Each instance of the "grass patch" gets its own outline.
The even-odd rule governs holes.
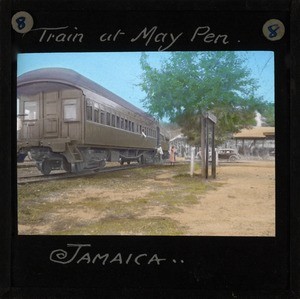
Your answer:
[[[33,227],[32,231],[41,225],[47,224],[49,228],[49,234],[81,234],[108,235],[112,234],[145,235],[179,235],[184,233],[184,228],[168,216],[174,213],[181,212],[183,208],[199,203],[201,196],[208,190],[219,187],[216,182],[202,180],[197,174],[190,178],[188,165],[178,165],[154,166],[137,169],[127,170],[116,173],[97,174],[89,177],[39,183],[18,186],[18,201],[19,207],[18,212],[19,224]],[[95,194],[84,195],[90,186]],[[92,216],[84,220],[79,217],[83,213]]]
[[[107,218],[103,219],[102,221],[81,227],[73,227],[69,229],[62,231],[58,231],[54,234],[61,235],[154,235],[152,236],[161,235],[181,235],[185,233],[185,228],[179,226],[175,221],[171,219],[166,217],[162,218],[158,217],[152,217],[154,218],[142,219],[135,218],[133,222],[131,219]]]

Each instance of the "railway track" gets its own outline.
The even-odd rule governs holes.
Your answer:
[[[132,164],[134,165],[112,166],[108,167],[98,170],[86,170],[79,173],[65,173],[67,172],[60,173],[56,173],[49,175],[27,175],[19,176],[17,182],[18,185],[33,183],[41,182],[45,182],[55,180],[59,180],[73,178],[84,177],[91,176],[104,173],[117,172],[115,171],[125,170],[144,167],[146,166],[150,166],[152,164],[145,165],[144,163],[143,165],[137,164]]]
[[[36,167],[36,162],[28,161],[21,163],[17,163],[17,166],[19,169],[24,168],[31,168]]]

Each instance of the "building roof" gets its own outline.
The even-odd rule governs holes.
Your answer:
[[[267,137],[274,137],[275,135],[275,127],[253,127],[249,129],[243,129],[239,132],[234,134],[233,137],[233,138],[238,139],[263,139]]]

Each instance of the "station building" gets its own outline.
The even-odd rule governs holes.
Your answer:
[[[242,129],[240,132],[233,134],[231,145],[234,145],[235,148],[238,149],[239,154],[243,155],[260,156],[273,155],[275,152],[275,127],[260,127],[256,126],[248,129]]]

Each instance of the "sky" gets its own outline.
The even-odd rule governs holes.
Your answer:
[[[97,83],[138,107],[144,110],[141,100],[147,96],[141,90],[138,85],[141,81],[140,77],[142,72],[139,61],[142,52],[110,52],[86,53],[40,53],[18,54],[18,63],[17,76],[21,75],[26,72],[40,68],[51,67],[59,67],[68,68],[73,70]],[[256,92],[256,96],[261,96],[266,100],[270,102],[274,102],[274,53],[270,51],[241,51],[237,54],[245,59],[247,67],[251,70],[252,77],[257,79],[260,87]],[[171,52],[148,52],[150,66],[159,67],[161,62],[169,56]]]

